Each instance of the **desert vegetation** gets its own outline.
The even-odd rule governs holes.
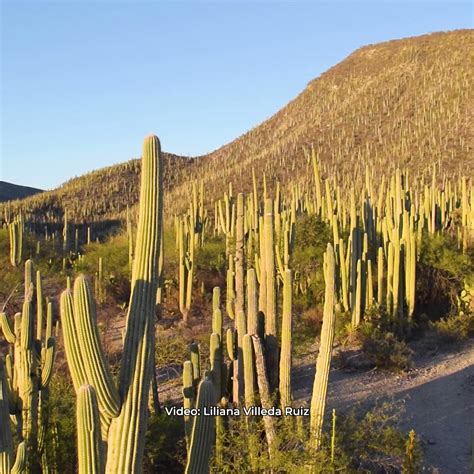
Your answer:
[[[472,32],[454,32],[364,48],[308,86],[301,96],[257,129],[208,156],[190,160],[162,153],[157,136],[146,137],[141,159],[71,180],[58,190],[1,205],[0,242],[0,350],[0,472],[102,473],[135,472],[420,472],[431,467],[423,460],[422,439],[416,431],[399,428],[403,410],[395,401],[341,410],[327,403],[331,368],[337,365],[351,366],[355,350],[367,368],[402,374],[413,367],[414,341],[451,349],[474,335],[474,186],[464,108],[469,98],[468,75],[458,43],[472,44]],[[310,384],[303,384],[293,375],[303,363],[311,364],[315,371]],[[420,94],[410,93],[414,78],[424,84]],[[375,94],[381,80],[386,82],[383,96]],[[340,78],[349,68],[351,84]]]

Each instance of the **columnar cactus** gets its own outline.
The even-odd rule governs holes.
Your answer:
[[[12,266],[17,267],[21,263],[23,251],[23,241],[24,225],[22,215],[18,215],[8,226],[10,243],[10,261]]]
[[[274,237],[273,200],[269,198],[265,200],[263,231],[264,236],[265,272],[265,282],[266,296],[264,313],[265,315],[265,340],[266,356],[271,393],[278,387],[278,352],[277,329],[276,298],[275,252]]]
[[[243,338],[243,347],[244,377],[245,396],[244,398],[246,407],[250,407],[255,405],[255,382],[254,384],[255,377],[254,360],[253,353],[252,340],[250,335],[246,334]]]
[[[183,372],[182,376],[183,380],[183,407],[185,410],[189,409],[194,408],[195,402],[195,391],[193,375],[193,366],[192,362],[188,360],[184,362],[183,367]],[[190,441],[192,431],[193,419],[191,415],[184,415],[184,419],[185,435],[188,446]]]
[[[97,333],[90,309],[93,305],[85,280],[80,278],[77,283],[77,295],[72,302],[72,294],[66,290],[61,299],[61,314],[64,330],[66,355],[76,389],[86,383],[92,385],[96,391],[99,405],[102,412],[102,435],[108,442],[106,472],[111,474],[120,472],[141,473],[147,418],[147,403],[152,370],[152,359],[150,355],[154,350],[154,324],[156,296],[158,281],[163,202],[162,165],[160,145],[157,136],[150,136],[145,139],[143,152],[138,226],[131,284],[131,292],[122,360],[117,389],[113,386],[105,360],[101,351]],[[78,321],[76,325],[71,315],[71,310],[77,313]],[[113,416],[109,429],[106,427]]]
[[[98,405],[95,390],[91,385],[82,385],[77,392],[77,420],[76,424],[77,428],[78,474],[100,474],[104,472],[104,466],[102,448],[100,440],[100,429]]]
[[[320,344],[316,367],[316,373],[314,381],[310,411],[310,440],[311,446],[315,449],[319,449],[321,443],[321,439],[325,408],[329,374],[330,369],[335,328],[335,314],[334,310],[335,298],[335,265],[334,254],[332,246],[328,243],[326,254],[325,283],[326,281],[323,322],[321,332]]]
[[[284,272],[283,293],[283,311],[282,318],[281,341],[280,368],[279,384],[280,398],[280,403],[283,410],[287,407],[291,406],[291,375],[292,359],[291,355],[292,347],[292,271],[288,269]]]
[[[196,405],[196,409],[200,410],[200,414],[194,417],[192,433],[185,472],[187,474],[201,474],[209,472],[209,465],[213,447],[215,442],[215,416],[205,416],[204,413],[205,408],[213,407],[216,403],[214,386],[210,378],[206,377],[199,385]]]
[[[195,236],[194,231],[189,224],[186,216],[179,220],[178,232],[179,260],[178,274],[179,294],[179,308],[185,324],[188,322],[189,312],[191,307],[192,295],[192,288],[194,273],[194,257],[195,245],[194,240]]]
[[[68,213],[67,209],[64,209],[64,214],[63,235],[63,251],[66,252],[69,250],[69,236],[68,217]]]
[[[222,390],[221,386],[222,380],[222,352],[221,339],[218,333],[212,333],[210,339],[210,348],[211,378],[214,386],[215,392],[215,400],[220,400],[222,395]]]
[[[252,335],[257,334],[258,330],[258,307],[257,284],[256,273],[255,269],[248,269],[247,272],[247,330],[248,334]]]

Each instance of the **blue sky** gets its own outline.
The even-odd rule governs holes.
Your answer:
[[[186,155],[200,155],[223,145],[269,117],[304,89],[307,83],[362,45],[437,31],[473,27],[473,15],[471,2],[437,1],[349,1],[345,2],[265,1],[214,2],[192,1],[79,1],[31,2],[1,0],[1,133],[0,180],[49,189],[84,172],[140,156],[143,137],[151,132],[159,135],[163,150]]]

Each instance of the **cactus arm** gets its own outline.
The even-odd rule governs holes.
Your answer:
[[[79,335],[79,347],[85,363],[85,373],[87,378],[87,382],[93,386],[96,392],[101,412],[110,418],[118,416],[120,403],[119,396],[103,352],[96,323],[96,316],[95,307],[90,288],[86,279],[82,274],[76,278],[74,285],[74,311],[78,327]]]
[[[78,330],[74,315],[74,308],[72,292],[68,289],[61,294],[60,303],[60,314],[63,330],[63,335],[65,351],[69,369],[75,390],[77,391],[81,385],[86,384],[85,362],[84,357],[79,347],[78,334]]]
[[[6,315],[6,313],[2,312],[0,312],[0,327],[8,343],[13,344],[15,343],[16,337]]]
[[[55,353],[55,339],[51,337],[48,340],[45,348],[43,348],[42,353],[41,383],[41,387],[45,387],[48,386],[51,379]]]

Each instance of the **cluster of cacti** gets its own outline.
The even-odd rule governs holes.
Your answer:
[[[207,378],[214,383],[214,399],[222,407],[232,400],[232,406],[254,407],[258,399],[263,409],[273,408],[276,400],[283,412],[292,405],[291,382],[292,352],[292,298],[293,290],[292,271],[289,267],[289,249],[298,206],[295,198],[289,208],[281,204],[278,192],[276,200],[265,198],[263,209],[253,197],[247,200],[241,192],[233,202],[235,221],[230,223],[235,241],[235,253],[226,245],[230,263],[227,272],[226,313],[235,326],[226,330],[226,341],[229,366],[223,358],[222,343],[222,313],[220,309],[220,288],[215,288],[213,293],[212,330],[210,341],[210,354],[211,370]],[[335,258],[332,246],[328,245],[324,264],[326,285],[325,306],[322,337],[313,392],[310,433],[307,437],[312,448],[319,449],[335,326],[336,272]],[[194,368],[198,362],[186,361],[183,367],[183,386],[184,408],[196,407],[196,387],[201,373]],[[269,456],[273,457],[277,437],[275,419],[269,415],[262,415],[264,424]],[[198,417],[185,416],[185,429],[188,441],[188,469],[194,452],[189,447],[192,426],[199,426]],[[248,254],[248,242],[254,231],[256,258]],[[279,236],[284,244],[284,258],[278,263],[279,244],[275,242],[275,235]],[[282,296],[282,312],[279,318],[277,301],[280,292]],[[248,223],[252,220],[260,223],[255,227]],[[226,424],[216,419],[217,424],[222,428]],[[245,212],[249,204],[252,212]],[[219,446],[219,435],[216,441],[217,450]],[[281,288],[279,274],[283,284]]]
[[[4,415],[4,409],[11,415],[20,444],[18,451],[18,463],[23,464],[33,471],[46,462],[44,441],[48,424],[48,411],[49,385],[51,378],[55,353],[55,339],[53,335],[53,315],[52,302],[44,301],[40,271],[35,272],[32,260],[27,260],[25,264],[25,292],[22,312],[15,314],[13,326],[5,313],[0,313],[0,326],[6,340],[10,345],[10,350],[5,359],[5,371],[1,360],[2,384],[0,397],[5,405],[0,411],[0,416]],[[6,466],[10,466],[13,454],[9,421],[2,417],[2,436],[5,440],[4,458],[1,473],[10,473]]]
[[[204,414],[204,410],[215,406],[220,399],[221,375],[220,368],[221,352],[220,336],[214,332],[211,336],[211,371],[206,373],[201,381],[200,355],[198,345],[193,343],[190,347],[190,360],[185,361],[183,365],[183,409],[188,410],[195,409],[199,414],[195,416],[188,414],[184,414],[185,433],[188,453],[185,473],[191,474],[208,472],[216,435],[216,421],[214,416],[208,416]]]
[[[82,437],[81,445],[84,449],[78,452],[79,464],[85,473],[89,469],[97,469],[100,473],[104,465],[106,473],[141,472],[147,417],[148,393],[152,376],[155,332],[154,326],[156,296],[158,280],[163,201],[161,150],[157,136],[150,136],[145,139],[143,151],[142,177],[139,218],[133,267],[130,299],[122,360],[118,382],[116,387],[102,349],[96,321],[95,304],[86,278],[81,276],[76,279],[74,286],[74,295],[69,288],[61,295],[61,317],[63,325],[65,351],[74,386],[79,395],[80,409],[87,418],[87,423],[78,426],[78,436]],[[105,446],[99,450],[88,436],[98,437],[99,428]],[[96,395],[100,416],[100,428],[97,424],[94,391]],[[91,432],[91,422],[94,427]]]

